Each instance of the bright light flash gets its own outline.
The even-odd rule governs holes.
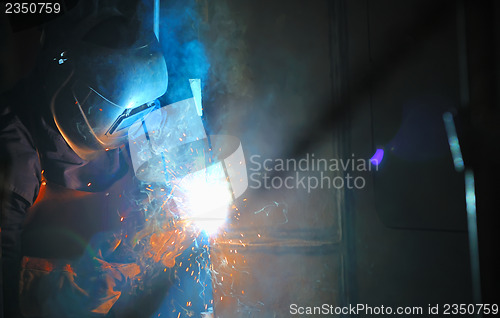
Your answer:
[[[193,220],[194,224],[201,230],[205,231],[208,235],[215,234],[220,227],[225,223],[232,201],[232,197],[230,187],[222,164],[220,162],[206,168],[190,174],[183,178],[178,186],[179,193],[173,196],[176,203],[186,215],[189,219]]]

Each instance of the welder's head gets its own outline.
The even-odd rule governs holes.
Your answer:
[[[116,148],[126,143],[128,127],[156,107],[154,100],[164,94],[167,88],[168,78],[166,64],[158,42],[152,30],[144,29],[138,20],[128,17],[113,9],[104,9],[92,14],[80,21],[67,32],[63,32],[49,45],[44,55],[47,63],[45,87],[50,99],[50,110],[57,127],[68,144],[81,158],[90,159],[99,151]]]

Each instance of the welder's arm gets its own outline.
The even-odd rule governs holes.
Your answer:
[[[4,293],[3,309],[5,317],[17,317],[19,310],[17,297],[18,293],[20,262],[22,254],[21,239],[23,224],[27,211],[37,196],[41,179],[39,159],[29,132],[18,117],[10,111],[9,107],[3,107],[0,112],[0,165],[1,184],[0,211],[1,249],[2,273],[3,279],[1,288],[9,292]]]

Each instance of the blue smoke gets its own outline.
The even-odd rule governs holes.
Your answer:
[[[162,103],[168,104],[193,97],[189,83],[189,79],[201,78],[202,90],[210,68],[210,64],[205,52],[205,47],[200,38],[200,35],[203,28],[203,23],[195,0],[175,0],[173,1],[162,1],[160,12],[160,42],[166,61],[169,74],[169,87]]]

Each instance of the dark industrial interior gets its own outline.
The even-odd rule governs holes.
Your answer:
[[[251,0],[160,0],[160,38],[169,74],[168,92],[159,99],[164,106],[188,98],[182,84],[190,78],[201,78],[205,127],[210,135],[228,135],[238,137],[244,151],[249,184],[244,194],[235,200],[227,222],[210,244],[211,275],[209,281],[211,297],[200,299],[198,286],[181,277],[178,285],[163,289],[155,301],[135,303],[131,295],[124,306],[99,317],[259,317],[364,317],[392,315],[366,311],[313,311],[325,304],[341,309],[360,304],[374,308],[422,308],[423,312],[391,313],[397,317],[443,316],[457,304],[472,305],[457,317],[486,317],[498,312],[499,296],[498,219],[500,131],[500,1],[491,0],[476,1],[384,0]],[[47,19],[0,13],[0,88],[3,95],[30,75],[37,61],[41,26]],[[95,209],[70,221],[56,221],[58,227],[85,225],[93,233],[81,234],[88,242],[104,228],[90,225],[98,218]],[[47,239],[51,257],[55,257],[64,237]],[[308,169],[278,166],[283,162],[299,162],[303,159]],[[2,185],[10,174],[8,163],[0,161]],[[350,159],[355,164],[332,170],[332,160],[343,163]],[[59,214],[33,219],[47,225]],[[374,157],[378,162],[367,170],[356,163],[373,161]],[[342,180],[342,186],[324,185],[321,180]],[[31,257],[44,252],[31,247]],[[172,271],[182,271],[178,258]],[[319,167],[319,159],[326,159],[328,166]],[[89,205],[99,208],[99,197]],[[310,179],[321,183],[311,188]],[[358,182],[348,185],[346,177]],[[205,313],[208,303],[212,316]],[[57,205],[66,202],[59,197]]]

